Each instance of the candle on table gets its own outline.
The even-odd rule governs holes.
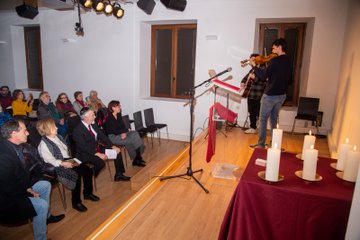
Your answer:
[[[305,135],[304,139],[302,152],[301,157],[302,160],[304,160],[304,152],[305,150],[310,148],[311,145],[315,146],[315,140],[316,140],[315,136],[310,133],[312,133],[310,129],[309,134],[310,135]]]
[[[336,168],[337,170],[344,171],[344,168],[347,155],[348,151],[350,151],[352,147],[349,143],[349,139],[347,138],[346,137],[346,142],[340,145],[339,147],[339,151],[337,163]]]
[[[356,181],[359,164],[360,158],[360,152],[358,151],[356,151],[356,146],[354,146],[353,150],[348,151],[347,154],[343,175],[343,179],[349,181],[354,182]]]
[[[307,149],[303,152],[304,158],[303,170],[302,174],[302,178],[308,180],[315,180],[316,176],[316,172],[318,155],[318,150],[314,149],[314,147],[312,144],[309,149]]]
[[[278,181],[279,176],[279,172],[280,156],[281,152],[280,149],[278,149],[276,144],[275,143],[274,148],[271,148],[267,149],[267,160],[266,167],[265,178],[266,180],[275,182]]]
[[[283,130],[281,129],[279,129],[279,125],[277,123],[277,128],[272,130],[272,146],[271,146],[273,149],[276,143],[276,145],[280,150],[282,145],[282,140]]]

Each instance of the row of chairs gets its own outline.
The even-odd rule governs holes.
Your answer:
[[[133,120],[130,120],[130,119],[129,115],[125,115],[123,116],[123,120],[125,125],[128,129],[132,129],[131,124],[132,123],[134,123],[135,131],[137,131],[141,137],[144,137],[150,134],[152,143],[152,147],[153,145],[153,140],[155,132],[157,133],[158,139],[160,143],[161,134],[160,130],[164,128],[166,128],[167,135],[167,139],[169,140],[168,125],[164,123],[156,123],[155,120],[154,115],[153,108],[149,108],[144,110],[145,126],[143,123],[142,111],[133,112]]]

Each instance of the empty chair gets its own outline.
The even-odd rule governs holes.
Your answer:
[[[124,123],[126,127],[126,128],[131,129],[131,122],[132,122],[134,121],[130,120],[129,115],[123,115],[122,118]]]
[[[151,128],[156,128],[157,130],[158,138],[160,143],[160,129],[165,128],[166,126],[167,138],[169,140],[168,128],[167,124],[163,123],[155,123],[154,117],[153,108],[147,108],[149,109],[145,109],[144,112],[145,123],[146,127]]]
[[[138,112],[133,113],[134,123],[135,129],[139,134],[142,138],[143,137],[147,136],[148,133],[150,133],[152,145],[153,145],[153,142],[154,132],[158,131],[157,130],[157,128],[153,127],[144,127],[143,122],[142,115],[141,111],[136,111]]]
[[[319,103],[319,98],[301,97],[300,97],[297,111],[297,115],[295,117],[293,124],[292,130],[292,134],[293,134],[295,126],[296,120],[303,120],[312,121],[312,124],[314,124],[316,128],[318,134],[317,115],[318,117]]]

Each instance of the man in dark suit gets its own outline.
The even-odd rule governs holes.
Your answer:
[[[84,107],[80,112],[80,116],[82,121],[76,126],[73,132],[73,139],[76,144],[76,157],[81,161],[86,163],[90,163],[94,165],[95,173],[96,177],[100,171],[104,167],[104,163],[108,158],[104,153],[103,147],[109,149],[113,149],[117,152],[117,156],[114,162],[116,171],[114,181],[128,181],[131,179],[123,174],[125,170],[120,152],[120,148],[116,147],[101,130],[94,122],[95,120],[95,115],[94,111],[87,107]]]
[[[33,217],[33,223],[34,239],[47,239],[47,225],[49,206],[49,201],[51,188],[51,184],[47,181],[39,181],[31,186],[28,171],[25,170],[25,165],[22,153],[19,145],[26,142],[28,133],[24,122],[20,120],[13,119],[8,121],[1,127],[0,151],[0,220],[8,223],[26,220]]]

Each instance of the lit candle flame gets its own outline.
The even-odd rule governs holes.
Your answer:
[[[310,137],[312,135],[312,131],[310,129],[309,133]]]
[[[349,143],[349,138],[346,138],[346,143]]]
[[[277,149],[277,143],[274,143],[274,149]]]
[[[278,123],[276,128],[278,129],[279,128],[279,124]]]
[[[354,145],[353,150],[356,151],[356,145]]]
[[[314,149],[314,145],[312,145],[311,144],[310,149]]]

